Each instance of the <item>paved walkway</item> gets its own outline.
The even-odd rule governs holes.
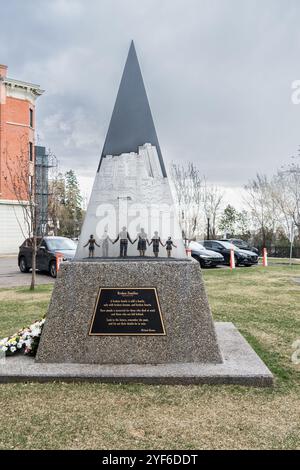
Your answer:
[[[12,287],[23,286],[29,286],[31,282],[31,272],[24,274],[20,272],[16,255],[11,255],[9,256],[0,256],[0,288]],[[55,280],[45,273],[41,273],[37,272],[36,279],[36,284],[46,284],[53,283]]]

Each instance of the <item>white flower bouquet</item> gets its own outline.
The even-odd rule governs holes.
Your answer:
[[[7,356],[13,355],[19,352],[26,355],[30,355],[35,356],[39,342],[45,319],[43,319],[33,323],[33,324],[28,327],[22,329],[15,334],[9,337],[0,340],[0,351]]]

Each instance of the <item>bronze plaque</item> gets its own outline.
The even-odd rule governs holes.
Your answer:
[[[166,335],[161,313],[159,301],[156,288],[100,288],[89,333],[89,335]]]

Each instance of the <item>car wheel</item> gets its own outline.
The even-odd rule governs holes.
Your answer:
[[[57,276],[56,262],[54,261],[53,260],[50,264],[49,269],[49,273],[51,277],[56,278]]]
[[[29,272],[29,268],[27,266],[26,260],[24,256],[23,255],[20,259],[19,264],[19,268],[22,273],[27,273]]]
[[[201,261],[200,257],[196,255],[192,255],[193,258],[200,263],[200,264],[202,268]]]

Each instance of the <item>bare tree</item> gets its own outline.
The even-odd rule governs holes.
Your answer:
[[[4,177],[7,183],[19,204],[22,209],[23,220],[19,220],[17,215],[17,220],[20,228],[25,239],[30,239],[30,243],[32,250],[32,273],[30,289],[34,290],[36,282],[36,264],[37,242],[37,223],[39,207],[36,203],[36,193],[35,168],[34,159],[29,162],[29,155],[27,138],[22,136],[19,141],[20,151],[17,160],[11,158],[8,149],[6,149],[5,157],[7,172]]]
[[[277,202],[279,205],[285,218],[288,218],[300,231],[300,164],[293,162],[277,172],[277,174],[274,178],[274,187]]]
[[[278,219],[278,207],[275,200],[273,192],[273,188],[266,175],[257,174],[255,179],[249,181],[249,183],[244,187],[247,194],[245,200],[250,210],[253,221],[261,233],[263,246],[265,246],[267,241],[273,238],[275,232]]]
[[[212,238],[216,238],[217,234],[217,222],[220,212],[224,195],[224,194],[216,185],[208,184],[206,179],[204,178],[203,190],[204,206],[204,211],[207,222],[209,218],[210,224],[210,232]]]
[[[177,201],[179,213],[179,220],[182,231],[183,239],[188,240],[193,239],[199,228],[201,221],[201,216],[203,212],[203,177],[201,176],[199,171],[193,163],[189,162],[187,166],[172,164],[172,169],[171,173],[176,192]]]
[[[278,209],[278,222],[284,233],[286,237],[290,239],[292,235],[294,223],[296,215],[296,206],[294,198],[289,186],[287,176],[284,172],[280,171],[273,177],[271,184],[272,184],[272,193],[276,204]]]

